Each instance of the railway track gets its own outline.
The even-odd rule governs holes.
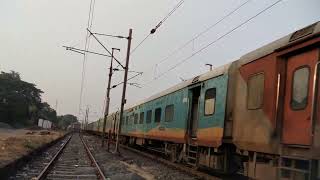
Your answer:
[[[121,149],[122,148],[140,155],[154,160],[159,162],[177,169],[186,173],[191,174],[198,177],[202,179],[209,180],[220,180],[221,178],[205,173],[197,170],[198,169],[188,167],[184,165],[180,164],[174,163],[161,157],[156,155],[157,153],[152,154],[147,152],[142,151],[128,146],[120,144]]]
[[[188,178],[187,175],[191,175],[189,179],[197,179],[216,180],[220,180],[222,179],[227,180],[231,180],[235,179],[240,180],[248,180],[249,178],[243,175],[239,174],[230,174],[230,175],[217,172],[207,169],[196,168],[190,167],[184,164],[171,162],[171,161],[167,159],[158,152],[143,148],[144,147],[134,147],[120,144],[120,148],[121,156],[125,159],[124,161],[128,160],[134,162],[138,164],[145,163],[143,159],[149,159],[159,165],[159,172],[163,172],[170,173],[165,170],[160,164],[162,164],[170,169],[174,169],[183,173],[183,174],[187,176],[181,179]],[[94,137],[99,140],[98,143],[92,140],[88,143],[90,146],[95,145],[100,143],[100,136],[96,135]],[[111,140],[110,145],[110,149],[114,149],[115,142]],[[157,176],[162,173],[156,173],[153,175]],[[171,179],[167,177],[163,179]],[[98,149],[96,147],[92,149]],[[149,166],[154,166],[153,164]],[[152,174],[155,172],[151,172]],[[194,176],[194,178],[191,177]]]
[[[229,174],[231,175],[221,173],[219,172],[210,171],[209,169],[204,169],[192,167],[187,166],[186,164],[176,163],[173,162],[160,155],[159,152],[144,148],[140,147],[136,147],[136,148],[126,145],[120,144],[120,146],[122,150],[127,150],[134,153],[159,162],[168,166],[179,170],[188,174],[191,174],[201,179],[210,180],[235,180],[233,179],[242,180],[248,180],[249,178],[243,175],[239,174]]]
[[[58,180],[63,179],[85,179],[89,180],[96,179],[106,179],[95,159],[91,153],[89,149],[83,140],[80,134],[76,133],[68,137],[65,141],[60,147],[58,151],[54,155],[49,162],[39,160],[39,162],[33,162],[34,166],[32,168],[24,169],[26,171],[21,173],[21,172],[11,179],[33,179],[37,180],[46,179]]]
[[[152,180],[150,179],[165,180],[172,180],[179,179],[190,180],[194,180],[205,179],[194,175],[191,173],[186,173],[174,167],[165,164],[153,159],[149,158],[128,150],[124,149],[120,146],[120,154],[114,153],[115,144],[111,143],[108,152],[107,144],[103,149],[101,146],[101,139],[99,136],[83,135],[84,139],[86,140],[88,145],[99,162],[103,169],[106,176],[111,179],[145,179]]]
[[[168,180],[173,179],[186,179],[204,179],[208,180],[233,179],[246,180],[247,178],[236,176],[238,177],[227,177],[215,174],[211,174],[206,172],[199,171],[198,169],[188,167],[183,164],[176,163],[170,162],[172,161],[166,159],[158,153],[144,150],[140,148],[135,148],[120,144],[120,151],[119,162],[125,164],[127,163],[139,167],[141,171],[144,171],[151,174],[158,179],[164,179]],[[87,136],[88,145],[92,146],[93,154],[96,150],[97,157],[107,157],[108,155],[106,146],[102,151],[104,152],[98,152],[101,150],[100,143],[100,136],[95,135],[95,136]],[[113,151],[115,147],[113,140],[110,144],[110,150]],[[101,162],[101,163],[108,160],[103,160],[103,158],[98,158]]]

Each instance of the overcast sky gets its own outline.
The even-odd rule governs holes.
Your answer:
[[[320,20],[320,0],[284,0],[259,16],[180,65],[157,80],[151,81],[154,77],[165,72],[170,68],[202,47],[213,41],[259,12],[277,0],[252,0],[232,15],[193,42],[181,51],[159,65],[158,63],[174,50],[180,46],[236,8],[248,0],[185,0],[184,4],[162,24],[155,34],[149,37],[132,55],[130,65],[130,70],[145,72],[142,76],[131,81],[143,85],[143,88],[128,86],[127,99],[129,105],[178,83],[183,79],[187,79],[206,72],[208,68],[203,64],[210,63],[215,67],[228,63],[251,51],[303,27]],[[78,114],[83,56],[63,49],[62,45],[84,48],[90,0],[0,0],[0,50],[0,71],[7,71],[13,70],[20,73],[23,80],[34,83],[44,91],[43,100],[48,102],[54,108],[58,99],[58,114]],[[127,36],[129,27],[133,29],[133,48],[137,45],[179,1],[175,0],[96,0],[93,20],[92,31],[102,33]],[[86,73],[83,93],[82,108],[90,107],[90,120],[93,121],[102,115],[106,86],[107,75],[110,58],[93,55],[88,55],[85,68]],[[121,48],[121,52],[116,54],[119,59],[124,60],[127,42],[124,40],[99,37],[108,48]],[[122,86],[119,86],[111,91],[111,111],[117,110],[120,105]],[[99,52],[106,53],[92,38],[90,44],[90,50]],[[116,72],[113,79],[113,85],[123,80],[123,73]]]

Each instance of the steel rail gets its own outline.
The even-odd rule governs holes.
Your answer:
[[[49,171],[52,167],[54,163],[58,158],[60,154],[61,154],[63,150],[69,142],[71,140],[72,136],[72,134],[69,138],[58,151],[55,155],[47,165],[35,179],[38,180],[40,180],[45,179],[46,175],[50,172]]]
[[[82,135],[80,135],[80,138],[84,146],[89,157],[91,161],[94,165],[98,172],[98,175],[100,179],[105,180],[106,180],[106,178],[103,173],[100,167],[92,154],[85,142],[82,137]]]
[[[175,168],[188,174],[196,176],[202,179],[209,180],[219,180],[223,179],[223,178],[212,175],[205,172],[202,172],[200,171],[196,168],[191,168],[186,166],[182,164],[175,163],[165,159],[159,156],[155,155],[132,148],[128,146],[121,144],[118,145],[123,149],[125,149],[137,154],[145,157],[159,162],[165,165]],[[111,141],[108,143],[115,144],[115,142],[113,141]],[[97,136],[101,136],[99,135],[94,135]]]

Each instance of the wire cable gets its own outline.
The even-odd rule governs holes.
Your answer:
[[[167,56],[161,60],[155,65],[157,66],[162,63],[169,59],[171,57],[175,54],[180,51],[184,48],[191,43],[194,43],[194,41],[207,32],[211,29],[219,24],[224,20],[233,14],[245,5],[251,1],[252,0],[248,0],[246,1],[224,16],[215,23],[210,26],[203,31],[199,33],[191,39],[181,46],[173,51]]]
[[[79,106],[79,112],[78,114],[80,118],[81,111],[82,101],[84,85],[86,70],[86,63],[87,55],[85,52],[83,58],[82,71],[81,84],[80,89]],[[91,30],[92,25],[94,10],[95,0],[91,0],[90,3],[88,19],[87,24],[87,28],[90,28]],[[90,39],[89,40],[90,34],[87,32],[85,40],[85,50],[87,50],[89,49],[89,45]]]
[[[162,19],[156,27],[157,28],[158,28],[172,15],[184,2],[184,0],[182,0],[180,1],[179,2],[173,9],[173,10],[168,13],[168,15],[163,18],[163,21]],[[152,31],[151,32],[152,34]]]
[[[95,35],[88,29],[86,30],[91,34],[89,35],[93,36],[98,43],[111,55],[113,54],[108,49]],[[119,65],[124,69],[126,68],[121,64],[117,58],[113,56],[113,58],[118,64]]]
[[[278,0],[261,11],[250,18],[243,22],[226,33],[222,35],[218,38],[201,48],[195,52],[193,53],[189,56],[183,59],[173,66],[164,72],[162,73],[153,80],[150,81],[144,84],[145,85],[149,84],[150,83],[155,80],[159,80],[158,79],[166,74],[170,71],[174,69],[182,64],[193,57],[194,56],[200,53],[207,48],[214,44],[220,40],[233,32],[244,25],[252,20],[263,13],[276,5],[282,1],[283,0]]]
[[[128,81],[140,75],[142,75],[142,72],[141,72],[137,74],[132,76],[133,77],[128,78],[127,81]],[[119,85],[123,84],[125,82],[121,82],[119,83],[118,83],[112,86],[112,88],[114,88],[118,86]]]
[[[151,30],[149,34],[142,39],[144,40],[140,41],[140,42],[136,47],[131,50],[130,54],[134,54],[132,53],[135,52],[137,48],[141,46],[149,37],[150,35],[155,33],[158,28],[175,12],[184,2],[186,0],[182,0],[178,2],[175,6],[161,21],[152,29]]]
[[[151,34],[150,32],[138,45],[134,48],[133,49],[130,53],[130,55],[133,54],[133,53],[136,49],[142,45],[142,43],[143,43],[148,39]]]

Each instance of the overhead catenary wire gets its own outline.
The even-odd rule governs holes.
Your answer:
[[[181,46],[170,53],[164,58],[158,62],[155,66],[156,67],[160,64],[166,61],[175,54],[183,49],[188,45],[191,43],[194,43],[194,41],[213,28],[219,24],[227,18],[236,12],[252,0],[248,0],[238,6],[227,14],[221,18],[216,22],[208,27],[207,28],[196,35]]]
[[[84,53],[89,53],[101,56],[111,57],[111,55],[104,54],[91,51],[87,50],[84,50],[68,46],[61,46],[67,49],[65,50],[69,50],[72,51],[77,52],[84,55]]]
[[[151,34],[154,34],[159,27],[176,11],[184,2],[186,0],[180,0],[170,12],[157,24],[154,28],[149,31],[151,32],[147,34],[138,44],[138,45],[131,50],[130,54],[133,54],[145,41],[149,38]]]
[[[86,64],[87,54],[85,53],[84,52],[83,57],[82,71],[81,84],[80,89],[79,106],[79,110],[78,115],[80,118],[81,111],[82,101],[84,85],[86,70]],[[94,13],[95,0],[91,0],[90,3],[88,19],[87,24],[87,28],[90,29],[92,28],[93,17]],[[85,41],[85,50],[88,50],[89,46],[90,39],[89,38],[89,34],[87,31]]]
[[[151,31],[152,35],[154,33],[153,30],[154,30],[154,31],[162,25],[162,23],[163,23],[177,10],[184,2],[184,0],[180,0],[182,1],[179,1],[177,5],[162,19],[155,28],[155,29],[152,30]]]
[[[113,54],[108,49],[104,44],[103,46],[103,44],[88,28],[87,31],[91,34],[89,35],[93,36],[98,43],[111,55]],[[113,56],[113,58],[118,64],[119,65],[124,69],[126,68],[121,64],[117,58]]]
[[[185,58],[184,58],[176,64],[165,71],[158,76],[154,79],[142,85],[146,85],[149,84],[153,81],[157,80],[163,76],[170,71],[174,69],[182,64],[193,57],[194,56],[200,53],[204,50],[206,49],[217,42],[233,32],[244,25],[252,20],[263,13],[276,5],[282,1],[283,0],[277,0],[277,1],[273,3],[267,7],[260,11],[256,14],[245,21],[241,23],[227,32],[216,39],[198,50],[197,51],[193,53],[189,56]]]
[[[161,21],[152,29],[151,30],[138,44],[138,45],[133,48],[130,53],[131,56],[146,40],[150,37],[150,35],[155,33],[158,28],[162,25],[164,21],[166,21],[169,17],[170,16],[183,4],[185,0],[180,0],[175,6]],[[121,65],[116,66],[118,67]],[[100,34],[103,35],[105,34]],[[106,35],[109,36],[111,35]]]
[[[71,51],[84,55],[84,53],[80,51],[72,49],[68,49]]]
[[[141,71],[140,73],[136,73],[138,74],[131,76],[133,77],[128,78],[127,81],[128,81],[138,76],[143,74]],[[125,82],[121,82],[119,83],[118,83],[112,86],[112,88],[114,88],[118,86],[119,85],[123,84]]]
[[[132,53],[139,47],[148,39],[151,34],[150,33],[136,46],[130,53],[130,54],[134,54]]]

